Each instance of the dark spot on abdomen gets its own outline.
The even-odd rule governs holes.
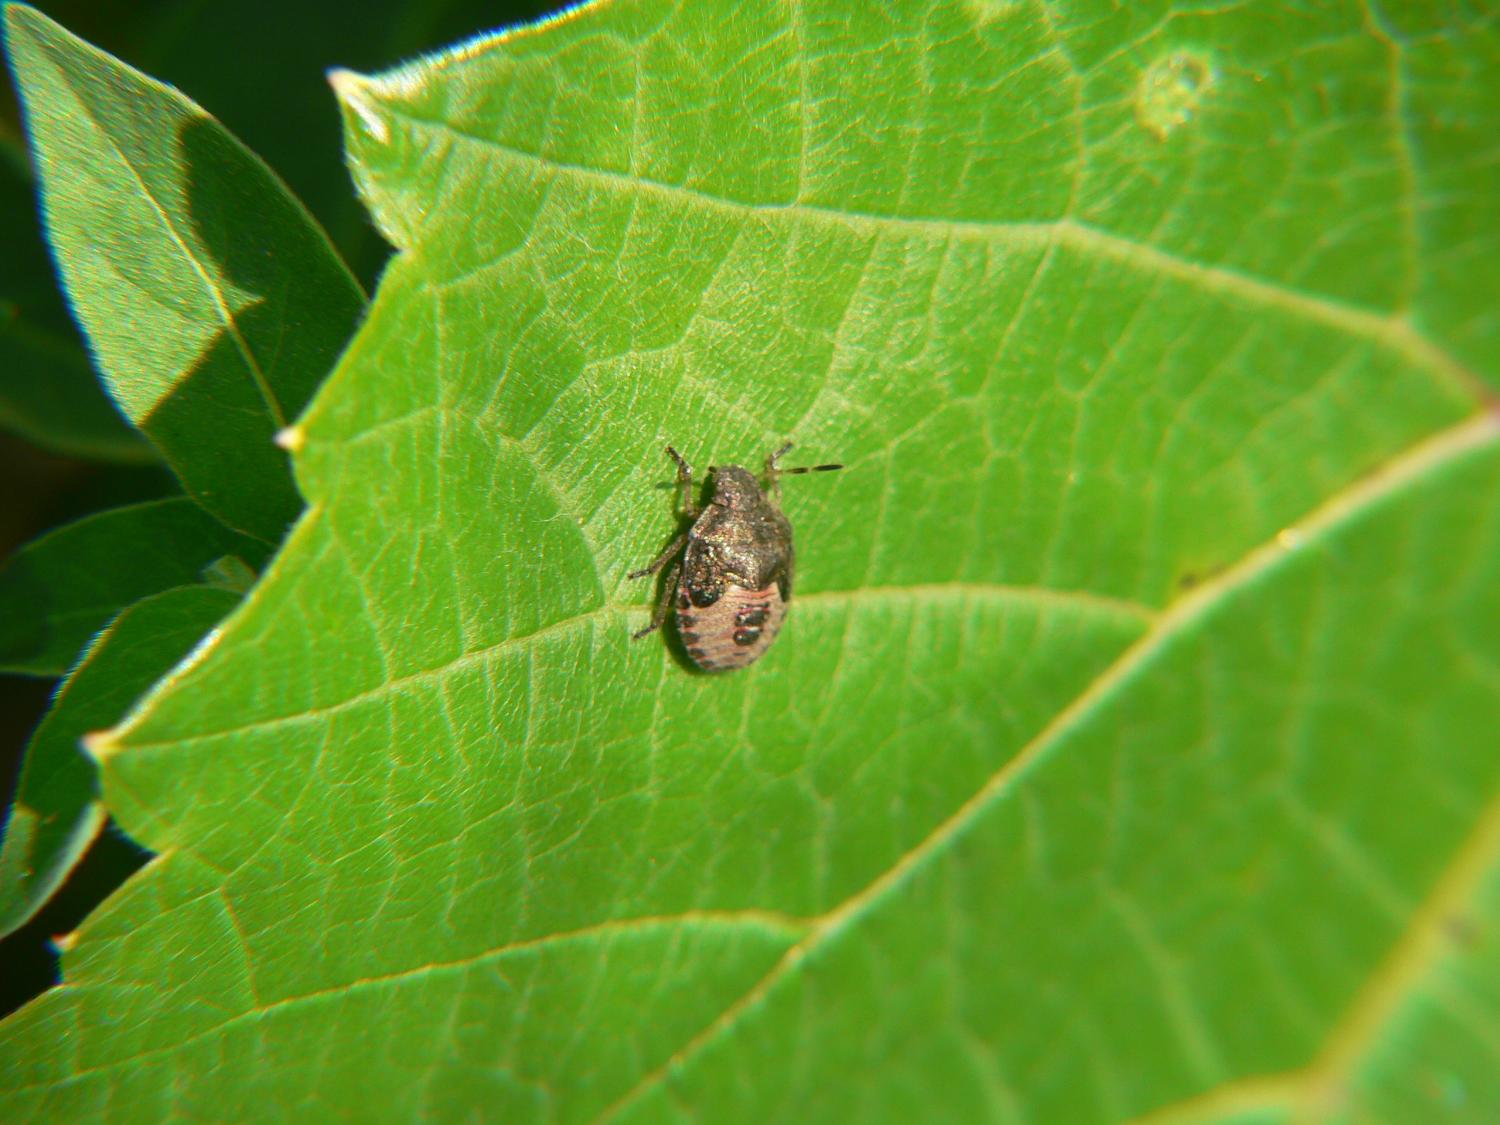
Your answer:
[[[719,600],[722,591],[711,588],[696,587],[689,590],[689,595],[692,605],[702,608],[712,605]]]

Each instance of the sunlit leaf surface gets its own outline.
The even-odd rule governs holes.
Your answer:
[[[225,634],[99,748],[108,808],[160,857],[86,922],[63,962],[66,981],[5,1028],[6,1116],[213,1114],[250,1100],[270,1113],[558,1119],[933,1120],[1273,1119],[1302,1112],[1407,1121],[1500,1104],[1495,926],[1500,883],[1500,433],[1486,388],[1499,368],[1495,26],[1438,23],[1418,6],[1238,4],[1172,14],[1161,4],[1052,3],[676,5],[620,0],[375,78],[337,76],[354,173],[382,231],[401,249],[355,342],[300,424],[296,471],[310,510]],[[785,483],[800,565],[788,629],[759,665],[723,678],[694,675],[657,639],[631,644],[652,592],[624,579],[673,535],[666,440],[698,463],[754,462],[785,437],[846,472]]]
[[[0,427],[39,446],[81,458],[134,463],[148,462],[154,455],[142,437],[129,426],[101,388],[57,287],[55,273],[40,236],[35,194],[22,141],[0,134],[0,261],[5,264],[0,276]]]

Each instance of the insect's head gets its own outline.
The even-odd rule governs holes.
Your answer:
[[[710,467],[713,483],[713,504],[733,509],[750,507],[762,500],[762,493],[758,480],[747,470],[735,464]]]

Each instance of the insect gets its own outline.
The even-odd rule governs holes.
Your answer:
[[[793,446],[790,441],[765,459],[765,476],[769,484],[769,496],[753,473],[738,465],[710,466],[713,498],[700,509],[693,496],[691,467],[671,445],[665,450],[677,465],[681,507],[692,525],[647,566],[629,574],[631,580],[654,574],[670,562],[663,592],[648,626],[632,635],[637,641],[659,628],[670,610],[675,609],[677,629],[691,659],[704,671],[725,671],[749,666],[767,650],[781,628],[792,589],[794,558],[791,526],[775,502],[780,475],[839,470],[838,463],[781,470],[777,462]]]

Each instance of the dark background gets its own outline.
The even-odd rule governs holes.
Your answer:
[[[151,76],[176,87],[210,112],[272,167],[321,223],[364,286],[371,294],[389,252],[361,208],[343,164],[340,117],[325,73],[335,66],[373,74],[428,51],[567,7],[553,0],[365,0],[356,11],[340,0],[32,0],[37,7],[74,33]],[[49,452],[0,429],[0,566],[18,547],[39,534],[94,510],[177,492],[171,476],[155,466],[100,465]],[[49,939],[72,930],[97,903],[148,857],[110,826],[56,897],[25,927],[0,942],[0,1015],[9,1012],[57,981],[57,960]],[[0,797],[9,808],[27,740],[50,700],[54,681],[0,675]],[[8,69],[0,103],[0,158],[0,177],[26,179],[25,138]],[[40,322],[67,323],[60,294],[42,287],[41,297],[6,289],[13,262],[0,262],[0,295]],[[35,207],[8,208],[0,220],[9,230],[1,245],[21,245],[23,258],[43,244]],[[33,185],[8,183],[6,197],[35,198]],[[0,394],[5,379],[25,379],[25,371],[0,372]]]

